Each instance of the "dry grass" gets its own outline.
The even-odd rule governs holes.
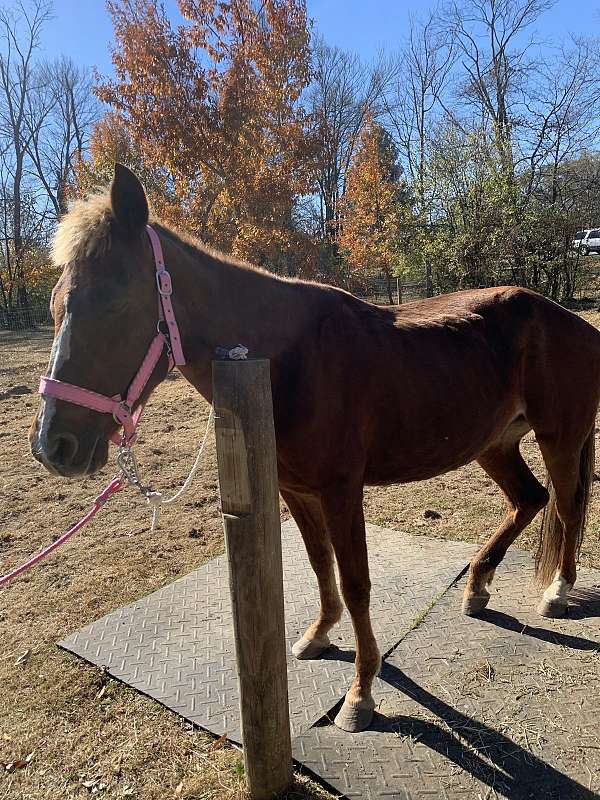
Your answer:
[[[131,491],[117,495],[92,524],[56,554],[1,593],[0,622],[0,763],[7,766],[34,754],[27,767],[0,771],[0,799],[29,800],[84,797],[192,800],[243,797],[241,754],[229,745],[212,751],[212,740],[155,703],[56,648],[55,643],[71,631],[176,579],[222,551],[223,543],[218,501],[214,440],[210,441],[203,471],[186,503],[163,513],[160,529],[151,536],[147,511]],[[111,474],[109,470],[92,479],[70,483],[50,476],[29,456],[26,434],[38,401],[35,394],[13,394],[6,390],[35,389],[49,353],[51,334],[47,331],[32,335],[0,334],[0,572],[20,563],[81,515]],[[172,490],[182,482],[206,423],[208,407],[181,378],[162,384],[145,418],[139,451],[145,475],[161,489]],[[300,776],[288,794],[289,800],[330,797],[315,784]]]
[[[130,491],[116,497],[96,521],[56,554],[0,594],[0,762],[7,765],[34,753],[26,767],[0,771],[0,800],[48,800],[56,798],[137,798],[141,800],[231,798],[243,797],[240,752],[229,746],[211,750],[212,740],[155,703],[56,648],[55,643],[73,630],[178,578],[223,550],[219,512],[214,442],[211,437],[203,471],[184,505],[164,512],[160,529],[151,536],[147,511]],[[45,330],[32,335],[0,334],[0,568],[2,572],[29,557],[80,515],[111,474],[109,470],[92,479],[70,483],[49,476],[29,455],[26,433],[37,404],[35,393],[7,393],[20,385],[33,392],[46,365],[52,334]],[[496,486],[474,465],[428,482],[400,487],[366,489],[366,519],[410,533],[483,542],[498,521],[502,503]],[[173,490],[184,478],[206,423],[208,406],[181,378],[163,383],[145,415],[138,451],[145,476],[160,489]],[[600,497],[594,498],[581,562],[600,567]],[[331,797],[307,779],[298,777],[288,800]],[[535,444],[529,437],[523,448],[537,474],[543,473]],[[538,538],[534,526],[521,537],[520,547],[532,547]],[[588,311],[587,318],[600,325],[600,314]],[[426,509],[440,513],[440,518],[424,518]]]

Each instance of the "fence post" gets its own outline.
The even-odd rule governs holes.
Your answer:
[[[253,800],[266,800],[287,787],[292,779],[292,764],[288,702],[279,500],[269,361],[263,360],[213,361],[213,397],[218,465],[233,614],[245,769],[248,789]]]
[[[433,297],[433,273],[432,266],[429,262],[426,265],[426,297]]]

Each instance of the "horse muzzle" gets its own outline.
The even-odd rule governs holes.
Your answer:
[[[47,436],[42,440],[37,431],[30,436],[31,451],[34,458],[53,474],[65,477],[74,477],[93,474],[103,467],[108,459],[108,442],[100,437],[91,438],[86,436],[82,439],[71,432],[58,432]]]

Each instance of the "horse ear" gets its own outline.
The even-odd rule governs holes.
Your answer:
[[[114,175],[110,190],[111,204],[114,218],[122,232],[129,236],[140,234],[145,228],[148,222],[149,212],[145,191],[140,181],[132,171],[120,163],[116,163]]]

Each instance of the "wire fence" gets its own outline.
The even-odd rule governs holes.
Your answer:
[[[367,288],[353,293],[365,300],[380,305],[390,305],[390,293],[391,295],[391,304],[396,305],[426,298],[428,294],[426,280],[402,283],[399,278],[394,278],[388,283],[387,276],[372,277]],[[600,300],[600,253],[598,257],[590,257],[590,263],[585,266],[577,276],[576,286],[573,296],[573,300]],[[521,285],[513,269],[507,269],[496,275],[493,283],[479,283],[480,288],[492,285]],[[440,287],[434,283],[430,286],[429,295],[431,296],[459,290],[458,286]]]
[[[24,308],[8,308],[0,306],[0,329],[9,330],[19,330],[32,329],[39,326],[52,324],[52,321],[49,309],[49,297],[36,297]]]
[[[390,294],[394,305],[427,298],[427,285],[425,280],[405,283],[395,277],[388,283],[388,279],[383,275],[371,279],[368,286],[361,291],[353,292],[359,297],[379,305],[390,305]],[[25,330],[53,324],[49,309],[49,295],[37,295],[31,298],[27,308],[16,308],[8,309],[0,305],[0,330]],[[600,258],[597,258],[598,264],[594,264],[587,270],[575,293],[575,299],[600,300]],[[498,283],[509,284],[515,283],[511,272],[507,272]],[[440,294],[440,288],[433,285],[431,294]]]

